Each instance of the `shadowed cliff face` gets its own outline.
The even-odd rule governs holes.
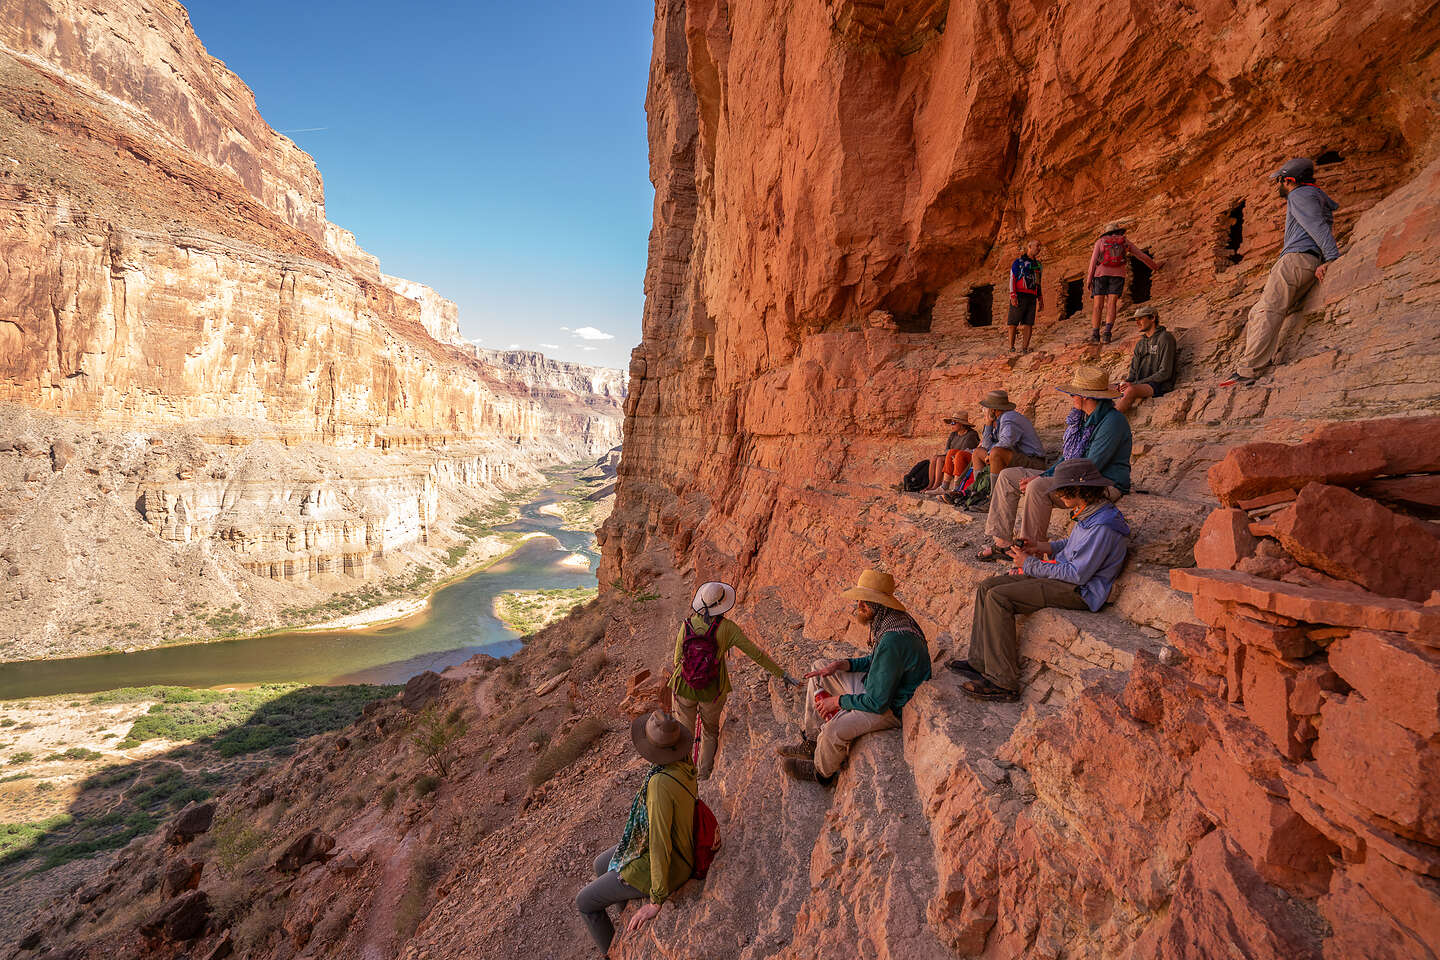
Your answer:
[[[0,4],[0,406],[0,475],[9,480],[0,507],[10,526],[0,543],[18,570],[1,585],[12,620],[0,619],[11,657],[94,650],[104,639],[71,642],[89,617],[68,600],[76,590],[118,607],[98,624],[132,623],[154,641],[178,585],[195,594],[186,603],[274,612],[285,607],[287,590],[267,583],[303,584],[301,607],[376,575],[398,575],[413,562],[432,563],[456,535],[447,525],[508,486],[539,481],[538,466],[592,458],[617,444],[624,384],[620,371],[555,362],[531,353],[482,351],[459,335],[457,306],[426,286],[384,274],[349,232],[326,222],[320,178],[312,159],[264,124],[245,85],[204,51],[179,3],[78,5],[61,1]],[[157,583],[137,575],[145,568],[172,570]]]

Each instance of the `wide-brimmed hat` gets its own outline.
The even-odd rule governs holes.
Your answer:
[[[877,603],[890,608],[903,611],[907,608],[894,596],[895,583],[892,575],[874,570],[866,570],[860,576],[856,587],[849,588],[842,592],[842,596],[848,599],[867,601]]]
[[[1131,222],[1128,218],[1109,221],[1102,230],[1102,234],[1106,234],[1118,232],[1123,232],[1127,229]]]
[[[657,710],[636,718],[632,721],[631,733],[632,741],[641,756],[652,763],[662,765],[689,758],[692,752],[693,736],[688,728],[666,711]]]
[[[943,419],[946,424],[953,424],[973,428],[974,426],[967,414],[962,412],[957,412]]]
[[[980,402],[981,406],[991,410],[1007,411],[1016,409],[1016,405],[1009,400],[1008,392],[1002,389],[989,391]]]
[[[1068,384],[1055,388],[1060,392],[1075,396],[1081,396],[1096,399],[1117,399],[1122,394],[1112,389],[1108,378],[1104,370],[1095,366],[1081,365],[1076,368],[1071,380]]]
[[[1301,183],[1313,182],[1315,174],[1314,162],[1306,158],[1293,158],[1286,163],[1278,170],[1271,174],[1270,180],[1294,179]]]
[[[1113,485],[1112,481],[1104,477],[1090,460],[1085,458],[1074,458],[1062,461],[1055,466],[1052,478],[1056,489],[1071,487],[1107,487]]]
[[[1147,304],[1141,306],[1133,312],[1132,319],[1138,319],[1144,317],[1154,317],[1159,315],[1158,309],[1152,305]]]
[[[711,581],[703,584],[698,588],[692,602],[692,610],[710,616],[720,616],[732,609],[735,604],[736,592],[734,587],[723,582]]]

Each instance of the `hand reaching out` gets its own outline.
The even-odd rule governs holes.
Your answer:
[[[847,669],[849,664],[848,660],[836,660],[819,669],[804,674],[804,678],[807,679],[828,676],[840,671]]]

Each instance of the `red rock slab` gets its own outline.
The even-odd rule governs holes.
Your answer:
[[[1431,646],[1440,646],[1440,609],[1426,607],[1414,602],[1371,594],[1362,595],[1330,588],[1304,586],[1263,579],[1233,571],[1176,568],[1171,571],[1171,584],[1174,589],[1216,601],[1245,604],[1298,621],[1405,633],[1412,640]]]
[[[1423,475],[1399,477],[1385,477],[1367,482],[1359,489],[1363,494],[1380,500],[1421,507],[1440,508],[1440,474]]]
[[[1213,740],[1203,744],[1195,755],[1189,786],[1206,813],[1241,846],[1262,878],[1301,896],[1316,897],[1328,887],[1332,866],[1330,858],[1339,848],[1293,809],[1286,799],[1272,793],[1255,781]]]
[[[1343,680],[1370,701],[1384,704],[1388,718],[1425,738],[1440,736],[1440,657],[1434,650],[1414,644],[1397,634],[1357,630],[1333,643],[1329,649],[1329,664]]]
[[[1440,472],[1440,416],[1418,417],[1336,422],[1319,428],[1302,441],[1302,445],[1315,444],[1349,446],[1371,443],[1377,444],[1385,454],[1384,473],[1397,475],[1419,473]]]
[[[1244,510],[1233,508],[1222,508],[1214,511],[1206,518],[1194,548],[1194,557],[1198,567],[1209,569],[1234,569],[1239,562],[1254,555],[1259,541],[1250,533],[1248,517]]]
[[[1382,824],[1400,835],[1433,844],[1440,840],[1440,765],[1435,762],[1440,750],[1435,738],[1423,738],[1388,718],[1389,707],[1385,701],[1370,701],[1357,692],[1347,697],[1333,697],[1322,706],[1320,729],[1313,751],[1319,773],[1336,784],[1342,795],[1386,822]]]
[[[1316,735],[1313,718],[1320,710],[1324,693],[1339,688],[1338,678],[1325,663],[1297,664],[1282,661],[1271,655],[1251,649],[1244,663],[1243,682],[1243,702],[1247,715],[1270,739],[1286,760],[1299,761],[1309,757],[1309,743]]]
[[[1387,462],[1385,451],[1373,440],[1328,439],[1310,441],[1297,445],[1263,442],[1246,444],[1232,448],[1223,460],[1211,467],[1207,475],[1211,489],[1225,506],[1234,506],[1262,495],[1289,488],[1300,488],[1311,482],[1353,485],[1386,472]]]
[[[1367,498],[1338,487],[1312,483],[1303,489],[1294,504],[1274,518],[1276,537],[1296,561],[1336,577],[1354,582],[1376,593],[1422,602],[1440,585],[1440,541],[1421,521],[1395,512]]]
[[[1313,764],[1287,766],[1282,772],[1282,779],[1288,791],[1291,804],[1298,812],[1340,846],[1347,861],[1358,862],[1371,855],[1381,856],[1407,871],[1426,876],[1440,883],[1440,848],[1401,836],[1374,824],[1368,814],[1341,795],[1335,785],[1318,774]]]
[[[1291,502],[1298,496],[1298,491],[1292,488],[1288,488],[1239,502],[1237,506],[1243,511],[1250,511]]]
[[[1144,953],[1131,953],[1135,957],[1159,957],[1165,960],[1193,960],[1197,958],[1243,957],[1249,960],[1320,960],[1322,954],[1314,923],[1307,922],[1306,909],[1265,882],[1233,839],[1217,829],[1197,842],[1190,860],[1178,880],[1170,908],[1155,944],[1144,944]]]
[[[1350,960],[1357,957],[1366,960],[1407,960],[1436,956],[1440,951],[1440,884],[1402,869],[1379,857],[1368,857],[1363,861],[1340,872],[1327,895],[1318,902],[1321,915],[1331,924],[1333,935],[1325,943],[1325,960]]]

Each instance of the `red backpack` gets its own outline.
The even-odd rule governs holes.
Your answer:
[[[716,632],[724,617],[715,617],[703,633],[695,632],[688,617],[683,624],[684,636],[681,647],[681,678],[694,690],[704,689],[719,677],[720,658]]]
[[[713,813],[706,804],[695,795],[691,794],[695,801],[693,821],[694,855],[695,859],[692,865],[692,876],[702,880],[706,877],[720,846],[718,835],[718,823]],[[666,773],[672,780],[681,783],[678,779]]]
[[[1109,234],[1102,238],[1102,254],[1100,264],[1105,267],[1120,267],[1126,265],[1128,241],[1122,234]]]

